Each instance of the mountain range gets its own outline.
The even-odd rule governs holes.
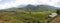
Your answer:
[[[19,10],[30,11],[34,12],[41,11],[53,11],[57,8],[52,6],[46,5],[35,5],[37,6],[33,5],[29,4],[30,5],[24,5],[16,7],[13,7],[8,9],[4,9],[4,10],[9,11]]]

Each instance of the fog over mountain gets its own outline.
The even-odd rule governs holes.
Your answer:
[[[60,0],[0,0],[0,9],[4,9],[9,8],[16,7],[20,5],[26,5],[30,4],[35,5],[39,5],[43,4],[44,5],[48,5],[58,7],[60,7]]]

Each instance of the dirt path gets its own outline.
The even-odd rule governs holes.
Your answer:
[[[60,16],[57,17],[52,21],[49,23],[60,23]]]

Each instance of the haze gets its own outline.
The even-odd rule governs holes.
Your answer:
[[[58,7],[60,7],[60,0],[0,0],[0,9],[4,9],[9,8],[16,7],[20,5],[26,5],[30,4],[35,5],[39,5],[43,4],[44,5],[48,5]]]

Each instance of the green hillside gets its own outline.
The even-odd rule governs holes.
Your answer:
[[[7,11],[3,11],[5,12],[0,12],[0,17],[1,21],[5,23],[5,22],[8,23],[42,23],[45,18],[48,14],[53,13],[49,11],[45,12],[31,12],[31,14],[28,13],[30,12],[21,12],[13,11],[15,12],[9,11],[10,12]],[[1,23],[1,22],[0,21],[0,23]]]
[[[0,18],[1,22],[0,23],[44,23],[45,22],[45,18],[50,14],[56,11],[56,9],[55,11],[56,7],[45,5],[36,5],[38,6],[30,5],[30,4],[25,7],[21,8],[15,8],[15,7],[7,9],[1,10],[0,11]]]

